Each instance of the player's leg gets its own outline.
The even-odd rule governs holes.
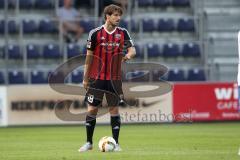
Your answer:
[[[88,105],[88,111],[86,116],[86,120],[85,124],[86,128],[86,138],[87,136],[86,142],[81,148],[80,146],[79,152],[84,152],[90,150],[92,150],[93,142],[93,135],[96,123],[96,117],[98,110],[98,108],[96,106]]]
[[[119,142],[118,140],[119,138],[120,129],[121,125],[121,121],[119,112],[119,108],[117,107],[111,107],[110,106],[109,111],[111,117],[111,121],[112,133],[113,137],[118,145]]]
[[[113,81],[108,84],[108,91],[111,93],[106,93],[106,97],[109,107],[109,112],[111,117],[111,121],[112,133],[113,137],[115,140],[117,144],[116,151],[121,151],[121,149],[119,145],[119,136],[121,124],[121,120],[119,112],[119,103],[121,99],[121,96],[123,96],[122,87],[122,82],[120,81]]]
[[[88,105],[88,112],[86,118],[86,124],[85,122],[86,127],[87,143],[88,141],[91,145],[93,143],[92,139],[95,127],[96,121],[96,117],[98,110],[98,108],[96,106]]]
[[[79,150],[81,152],[87,151],[92,149],[93,140],[92,142],[93,136],[93,135],[96,123],[96,117],[98,110],[98,106],[100,106],[101,105],[104,93],[105,92],[103,92],[99,90],[95,90],[101,88],[102,82],[97,80],[98,81],[90,81],[90,87],[87,92],[85,100],[87,101],[88,105],[88,112],[86,116],[86,121],[85,126],[86,124],[86,130],[87,140],[86,144],[82,146]]]

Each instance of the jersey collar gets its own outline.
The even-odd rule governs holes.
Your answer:
[[[103,25],[104,30],[109,34],[111,34],[115,32],[117,27],[115,27],[115,29],[111,32],[108,31],[105,27],[105,25]]]

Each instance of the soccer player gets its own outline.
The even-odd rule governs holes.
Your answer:
[[[118,6],[112,4],[105,7],[104,12],[105,24],[90,31],[89,36],[87,42],[87,54],[85,63],[84,78],[83,83],[84,87],[87,91],[86,95],[86,99],[88,103],[88,113],[86,117],[86,127],[87,141],[81,148],[80,146],[79,152],[87,151],[92,149],[92,139],[96,122],[96,116],[98,111],[98,107],[101,106],[102,100],[105,93],[107,102],[109,107],[109,111],[111,118],[112,135],[115,140],[117,144],[114,151],[121,151],[118,139],[121,124],[118,106],[123,97],[122,85],[121,76],[121,63],[128,60],[132,59],[136,53],[134,45],[130,36],[128,32],[125,28],[118,27],[121,17],[123,13],[122,9]],[[123,53],[124,51],[128,52],[124,55]]]

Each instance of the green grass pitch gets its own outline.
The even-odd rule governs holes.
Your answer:
[[[106,125],[103,126],[97,125],[95,131],[94,140],[95,144],[93,150],[85,153],[78,153],[78,149],[85,141],[85,126],[59,126],[37,127],[20,127],[0,128],[0,160],[239,160],[240,158],[238,152],[240,145],[240,123],[205,123],[203,124],[156,124],[134,125],[123,125],[121,129],[120,141],[123,151],[116,153],[103,153],[98,150],[98,141],[102,136],[111,135],[110,126]]]

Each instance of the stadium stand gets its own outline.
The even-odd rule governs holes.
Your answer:
[[[177,81],[234,80],[237,68],[236,63],[237,49],[235,45],[236,38],[234,36],[239,27],[240,3],[235,0],[205,0],[201,1],[193,0],[134,0],[129,2],[127,12],[123,17],[120,26],[128,29],[134,41],[137,52],[136,61],[153,62],[160,63],[170,67],[171,77],[171,81]],[[3,14],[0,18],[0,33],[4,38],[0,40],[0,46],[2,46],[1,59],[5,58],[16,62],[14,66],[19,65],[19,69],[26,65],[28,73],[23,74],[23,82],[36,83],[34,76],[48,75],[48,71],[70,58],[82,54],[86,54],[86,48],[85,46],[88,32],[95,27],[102,24],[102,17],[94,18],[97,13],[94,12],[94,1],[92,0],[93,8],[88,9],[80,6],[79,10],[82,16],[79,22],[84,27],[84,36],[75,44],[72,43],[68,44],[63,41],[62,34],[58,27],[59,23],[55,18],[54,10],[58,7],[62,5],[63,1],[51,0],[19,0],[19,4],[15,1],[8,1],[9,13],[12,16],[5,20]],[[154,81],[159,80],[157,68],[151,75],[149,79]],[[0,81],[1,82],[14,84],[10,77],[10,73],[2,76],[7,76],[6,81]],[[0,0],[0,11],[5,10],[4,0]],[[42,65],[46,67],[38,74],[33,76],[33,71],[39,71]],[[177,68],[179,74],[184,73],[182,79],[175,75],[175,69]],[[73,76],[69,79],[73,82],[80,82]],[[5,32],[5,22],[7,26],[8,33]],[[82,76],[76,72],[75,77]],[[28,74],[32,78],[25,79]],[[9,68],[1,68],[7,71]],[[32,62],[33,59],[37,61]]]

